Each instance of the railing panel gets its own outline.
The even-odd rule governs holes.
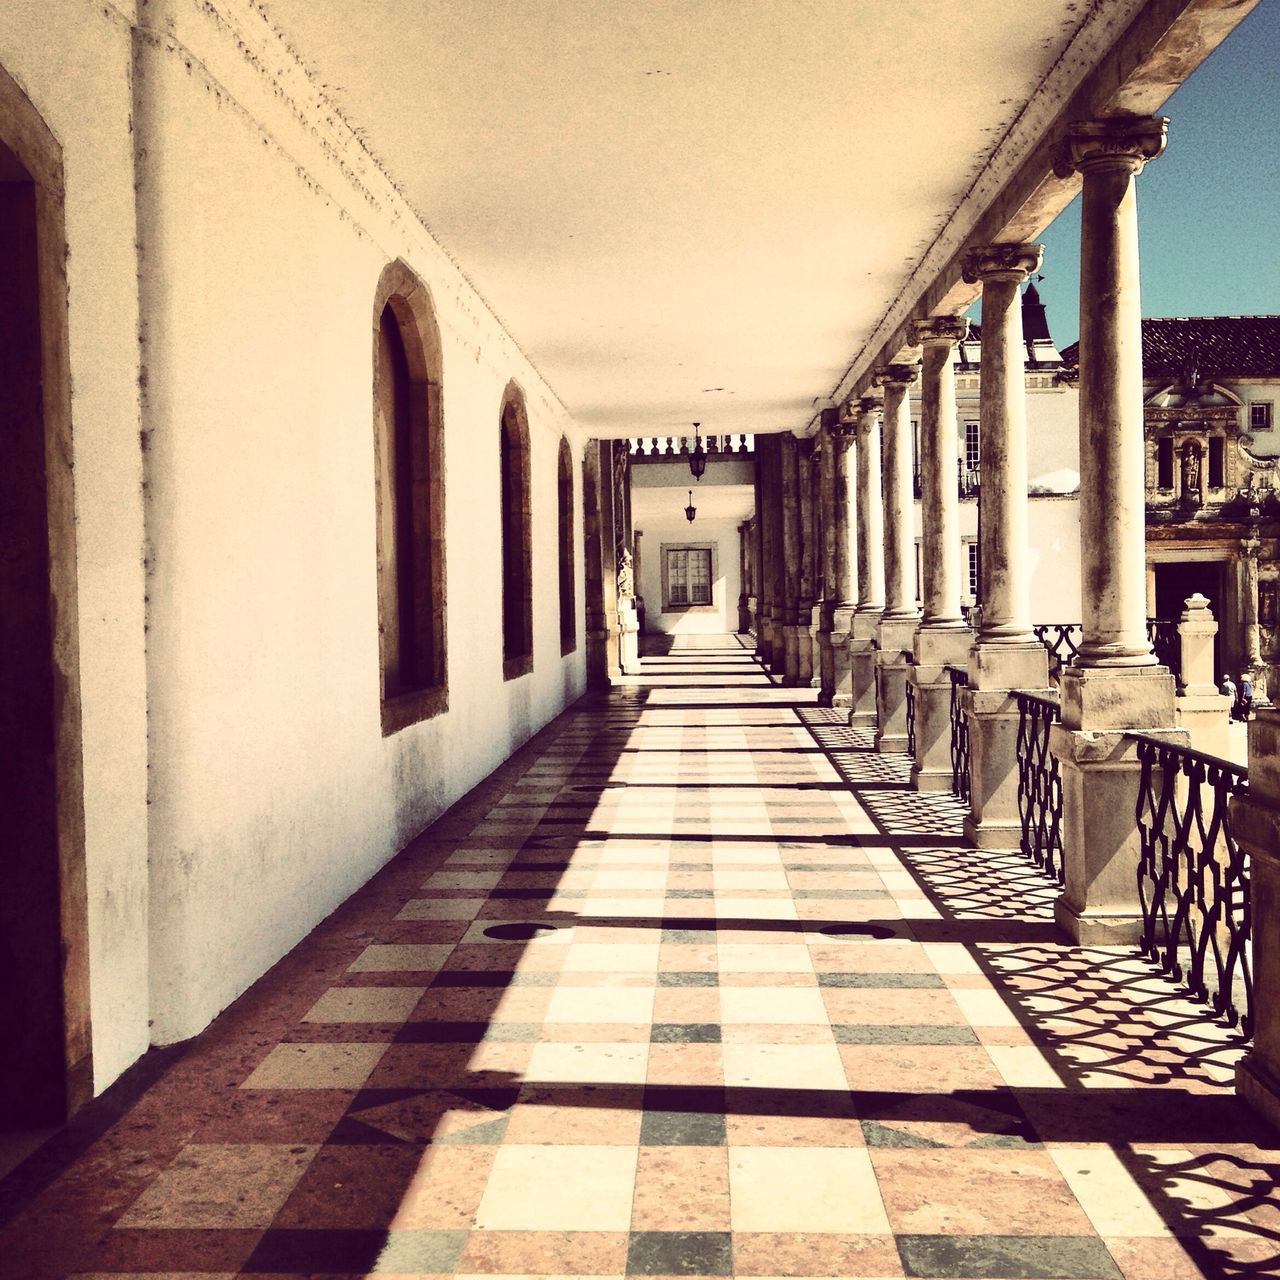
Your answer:
[[[1033,631],[1036,637],[1049,653],[1049,673],[1051,678],[1057,679],[1062,667],[1067,665],[1077,656],[1082,630],[1080,623],[1042,623],[1034,626]]]
[[[1057,759],[1049,749],[1050,726],[1059,720],[1060,709],[1057,700],[1019,692],[1014,695],[1019,711],[1016,753],[1018,768],[1018,802],[1021,825],[1021,850],[1044,872],[1059,883],[1063,883],[1062,841],[1061,837],[1062,792]]]
[[[1141,844],[1137,883],[1143,918],[1142,952],[1188,988],[1193,997],[1207,1002],[1224,1022],[1252,1034],[1251,905],[1248,861],[1231,832],[1228,799],[1248,791],[1248,772],[1245,767],[1143,734],[1130,734],[1137,744],[1141,778],[1136,814]]]
[[[961,691],[968,686],[968,676],[964,669],[948,665],[946,669],[951,679],[950,713],[952,781],[951,790],[956,797],[967,804],[970,798],[970,762],[968,722],[961,705]]]
[[[916,753],[916,713],[915,686],[908,673],[905,689],[905,711],[907,742],[907,753],[914,761]]]
[[[1177,631],[1178,624],[1176,620],[1147,618],[1148,639],[1159,662],[1168,668],[1178,681],[1181,682],[1181,639]]]

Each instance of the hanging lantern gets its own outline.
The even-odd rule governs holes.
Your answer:
[[[695,447],[689,458],[690,471],[696,480],[700,480],[705,472],[707,456],[698,434],[700,423],[693,423],[695,433]],[[688,518],[692,520],[692,515]]]
[[[685,509],[685,513],[687,520],[691,523],[695,520],[696,510],[692,503],[692,490],[689,490],[689,503]]]

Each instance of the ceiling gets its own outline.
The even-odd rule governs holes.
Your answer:
[[[672,434],[697,419],[711,433],[800,429],[811,420],[815,397],[829,396],[1033,94],[1083,27],[1122,20],[1137,0],[578,0],[267,0],[265,10],[582,426],[598,435]]]

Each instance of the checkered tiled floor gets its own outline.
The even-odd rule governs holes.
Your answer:
[[[731,636],[649,660],[641,680],[563,716],[312,935],[108,1124],[103,1109],[0,1188],[0,1274],[34,1280],[48,1276],[565,1276],[1126,1277],[1132,1280],[1280,1274],[1277,1156],[1228,1086],[1236,1048],[1129,955],[1064,948],[1049,925],[1052,888],[1021,860],[964,849],[954,803],[909,791],[902,758],[881,757],[807,691],[774,687]]]

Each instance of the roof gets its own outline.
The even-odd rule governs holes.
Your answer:
[[[1201,378],[1280,377],[1280,315],[1250,316],[1172,317],[1142,318],[1144,379],[1183,378],[1193,368]],[[1062,349],[1063,362],[1070,366],[1078,365],[1078,342]]]

